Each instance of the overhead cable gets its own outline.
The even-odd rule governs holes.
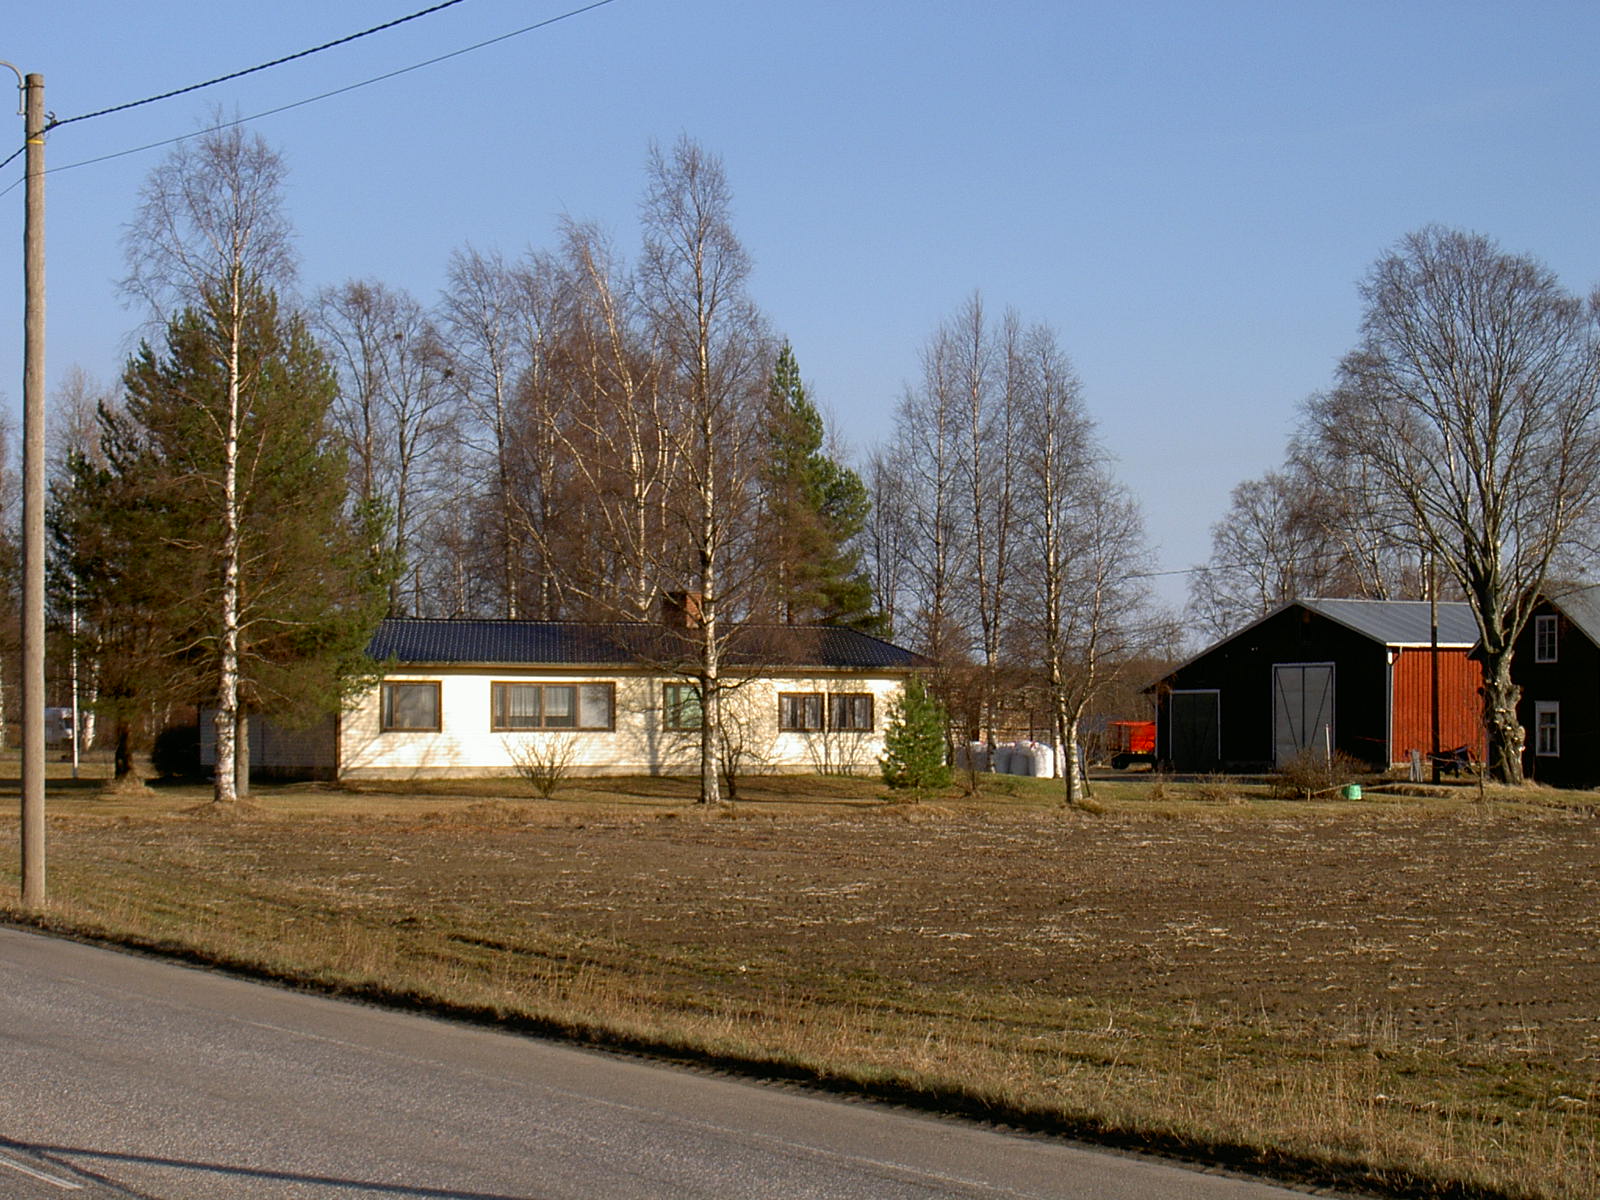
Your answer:
[[[452,59],[589,12],[615,2],[615,0],[596,0],[590,3],[543,20],[447,53],[306,98],[213,126],[104,155],[48,168],[46,173],[50,174],[95,164],[173,144],[220,129],[260,119],[314,103]],[[1,198],[22,182],[20,178],[0,191]],[[22,152],[21,148],[0,164],[0,170]]]
[[[328,42],[254,66],[138,100],[63,119],[51,119],[46,125],[45,132],[70,124],[109,115],[186,94],[282,65],[343,45],[431,14],[463,2],[463,0],[442,0],[428,8]]]

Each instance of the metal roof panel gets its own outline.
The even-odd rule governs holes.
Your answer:
[[[1386,646],[1429,645],[1431,638],[1429,601],[1409,601],[1315,598],[1296,601],[1308,609],[1348,627]],[[1438,608],[1440,646],[1468,647],[1477,644],[1479,633],[1470,605],[1464,602],[1439,602]]]
[[[377,661],[393,660],[404,663],[545,666],[624,666],[681,664],[697,657],[695,632],[649,622],[586,622],[412,618],[385,618],[369,643],[368,655]],[[817,625],[744,625],[731,627],[724,661],[733,669],[759,666],[870,670],[910,670],[932,665],[930,659],[849,628]]]

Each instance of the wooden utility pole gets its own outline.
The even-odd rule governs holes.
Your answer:
[[[23,82],[26,148],[26,191],[24,237],[24,276],[25,288],[22,651],[22,755],[21,820],[22,903],[25,909],[40,910],[46,901],[45,877],[44,716],[44,441],[45,345],[44,137],[46,120],[42,74],[28,74]]]

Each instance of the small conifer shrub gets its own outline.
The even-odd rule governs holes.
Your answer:
[[[946,755],[946,714],[941,703],[929,693],[920,677],[907,679],[902,696],[891,704],[884,738],[885,750],[880,762],[883,779],[891,789],[909,791],[918,799],[929,791],[947,786],[952,778]]]

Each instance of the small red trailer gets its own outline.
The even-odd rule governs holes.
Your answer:
[[[1152,721],[1111,721],[1107,726],[1111,765],[1115,770],[1122,770],[1135,763],[1143,762],[1154,766],[1156,759],[1156,724]]]

